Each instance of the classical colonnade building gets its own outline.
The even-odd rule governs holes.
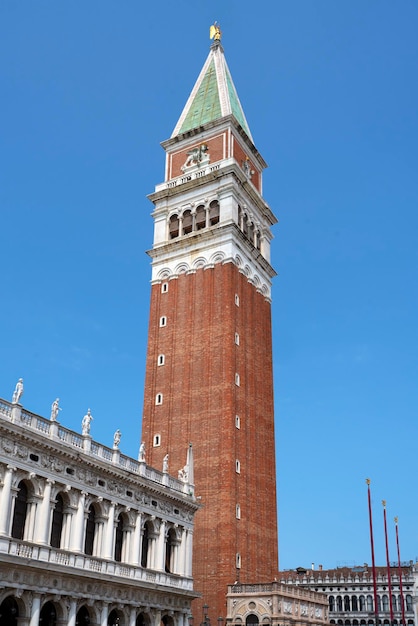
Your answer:
[[[190,481],[193,471],[183,472],[181,480],[168,475],[168,463],[161,472],[146,465],[144,449],[138,461],[121,454],[117,437],[112,450],[95,442],[87,431],[82,435],[63,427],[56,421],[30,413],[19,404],[2,400],[0,407],[0,626],[19,626],[95,624],[102,626],[117,624],[128,626],[186,626],[193,597],[192,567],[193,519],[198,507]],[[185,459],[192,463],[191,451],[185,450]]]

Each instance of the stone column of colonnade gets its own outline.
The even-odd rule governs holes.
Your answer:
[[[128,559],[130,556],[130,563],[135,566],[139,566],[141,561],[142,527],[142,515],[139,511],[136,516],[135,524],[134,528],[132,544],[132,549],[131,556],[128,552]]]
[[[26,512],[26,516],[23,540],[31,542],[35,541],[35,527],[38,511],[38,506],[39,508],[42,501],[40,496],[33,494],[28,498]],[[36,477],[36,473],[30,473],[28,478],[32,479]]]
[[[192,575],[192,562],[193,540],[193,531],[194,530],[190,529],[187,531],[186,550],[185,573],[186,576],[191,577]]]
[[[155,569],[160,571],[164,571],[165,567],[165,548],[166,536],[165,538],[166,522],[163,520],[160,521],[159,535],[156,544],[156,550],[155,554],[154,565]]]
[[[135,532],[136,524],[136,519],[134,523],[131,522],[131,518],[129,516],[128,522],[126,526],[123,530],[122,551],[121,558],[122,562],[131,563],[132,565],[134,560],[137,560],[138,556],[137,554],[134,554],[133,549],[135,548],[134,543]],[[131,509],[127,509],[127,513],[129,513]]]
[[[67,626],[76,626],[77,603],[76,599],[71,599],[70,602],[69,606],[68,619]]]
[[[46,546],[49,542],[49,538],[51,522],[51,516],[52,512],[51,505],[51,493],[52,487],[55,481],[48,479],[45,482],[43,497],[39,505],[39,510],[37,511],[37,515],[34,541]]]
[[[176,524],[176,541],[173,547],[172,572],[181,575],[185,575],[184,561],[185,537],[186,537],[184,529],[178,529],[178,526]],[[180,538],[178,533],[180,532]]]
[[[117,503],[112,501],[109,506],[108,516],[105,537],[105,541],[103,549],[103,556],[108,559],[112,559],[114,555],[114,546],[115,524],[115,510]]]
[[[146,563],[146,567],[150,569],[155,569],[155,554],[156,550],[155,546],[158,535],[155,529],[149,536],[148,551]],[[155,517],[153,521],[154,523],[154,530],[155,528]]]
[[[12,484],[13,474],[17,469],[11,465],[7,465],[3,482],[3,486],[0,495],[0,535],[10,535],[10,526],[12,515],[11,507],[12,499]]]
[[[64,508],[63,515],[63,523],[61,539],[61,545],[62,549],[69,550],[71,545],[71,535],[74,530],[76,507],[69,502]],[[70,487],[66,487],[63,492],[68,492],[70,489]]]
[[[39,624],[40,612],[40,594],[38,594],[34,593],[32,597],[31,609],[30,620],[29,626],[38,626]]]
[[[108,619],[109,607],[107,603],[103,603],[103,606],[101,611],[100,620],[100,626],[108,626]]]
[[[177,564],[177,569],[175,571],[180,573],[185,576],[191,575],[188,572],[188,562],[189,558],[188,549],[189,533],[192,531],[183,528],[181,534],[181,539],[179,547],[178,545],[177,557],[178,555]]]
[[[105,517],[101,515],[97,515],[95,518],[95,524],[94,535],[92,556],[102,556],[103,543],[104,539],[105,532],[107,522]],[[101,501],[101,497],[99,500]]]
[[[86,513],[85,512],[85,499],[88,493],[84,491],[81,491],[79,497],[74,523],[74,532],[71,532],[71,542],[70,549],[75,552],[81,553],[83,550],[84,534]]]
[[[154,613],[154,622],[153,626],[160,626],[161,622],[161,610],[157,609],[156,609]],[[151,620],[151,624],[152,626],[152,622]]]

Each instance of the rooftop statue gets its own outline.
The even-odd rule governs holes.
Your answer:
[[[20,378],[17,383],[13,394],[12,401],[13,404],[18,404],[20,399],[23,394],[24,388],[23,384],[23,380],[24,379]]]
[[[220,29],[220,25],[215,21],[213,25],[210,26],[210,39],[212,39],[215,41],[219,41],[221,40],[221,36],[222,34]]]
[[[114,448],[118,448],[120,443],[121,437],[121,431],[118,429],[117,429],[114,434],[113,446]]]
[[[169,455],[168,453],[164,456],[163,461],[163,472],[166,473],[168,472],[169,466]]]
[[[90,433],[91,421],[93,420],[93,416],[91,415],[90,408],[89,408],[86,415],[83,417],[82,424],[82,435],[89,435]]]
[[[50,420],[53,421],[57,421],[58,414],[60,410],[62,410],[59,406],[59,398],[55,398],[57,399],[52,403],[51,408]]]
[[[145,462],[145,442],[141,442],[141,443],[139,451],[139,455],[138,460],[142,462]]]

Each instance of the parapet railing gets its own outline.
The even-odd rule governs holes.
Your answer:
[[[156,186],[156,191],[160,191],[166,189],[173,188],[188,182],[201,178],[206,175],[214,172],[220,169],[221,165],[219,161],[218,163],[203,165],[205,166],[197,167],[192,171],[188,171],[181,175],[166,182],[160,184]],[[228,162],[233,161],[233,159],[228,159]]]
[[[305,588],[287,585],[279,582],[275,582],[268,584],[237,584],[229,586],[228,589],[228,594],[248,594],[255,593],[253,594],[270,593],[268,594],[277,593],[281,593],[287,597],[291,596],[295,598],[303,598],[307,599],[309,598],[317,600],[317,594],[314,592]],[[328,603],[327,599],[325,603]]]
[[[63,444],[108,463],[112,465],[142,476],[148,480],[168,487],[179,493],[193,497],[194,493],[193,485],[171,476],[147,465],[145,460],[137,460],[122,454],[117,447],[110,448],[92,440],[90,435],[82,435],[64,427],[57,421],[50,420],[28,411],[20,405],[11,403],[0,398],[0,418],[5,418],[12,423],[17,424],[26,429],[38,432],[52,440],[58,441]]]
[[[373,579],[372,574],[367,572],[359,576],[343,575],[317,575],[313,576],[303,575],[288,575],[280,580],[283,584],[294,585],[318,584],[319,585],[341,584],[350,583],[359,583],[371,585],[373,584]],[[402,581],[405,583],[413,583],[413,577],[410,573],[403,570],[402,573]],[[376,578],[377,583],[387,584],[387,572],[383,574],[379,572]],[[391,571],[391,580],[395,583],[399,581],[399,576],[397,571]]]
[[[40,561],[50,563],[52,570],[55,564],[110,576],[124,577],[138,582],[143,581],[171,587],[177,587],[184,590],[193,590],[193,584],[192,579],[183,576],[145,568],[135,565],[103,559],[99,557],[75,553],[64,550],[13,539],[0,538],[0,553],[6,553],[12,556],[18,556],[29,560]]]

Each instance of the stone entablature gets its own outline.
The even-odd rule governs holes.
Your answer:
[[[116,623],[126,626],[161,626],[186,626],[191,602],[197,594],[193,591],[192,570],[193,518],[199,507],[193,493],[193,485],[146,465],[143,452],[139,461],[120,454],[117,438],[113,450],[93,441],[89,434],[81,435],[63,427],[54,419],[49,420],[28,411],[19,404],[0,400],[0,614],[9,615],[11,625],[16,618],[20,626],[35,626],[54,615],[49,624],[75,625],[82,622],[104,626]]]
[[[272,626],[287,625],[297,626],[307,624],[319,626],[328,623],[328,603],[325,595],[300,588],[292,588],[277,582],[269,584],[237,584],[228,586],[227,603],[227,616],[226,623],[235,626],[239,626],[247,624],[267,624]]]

